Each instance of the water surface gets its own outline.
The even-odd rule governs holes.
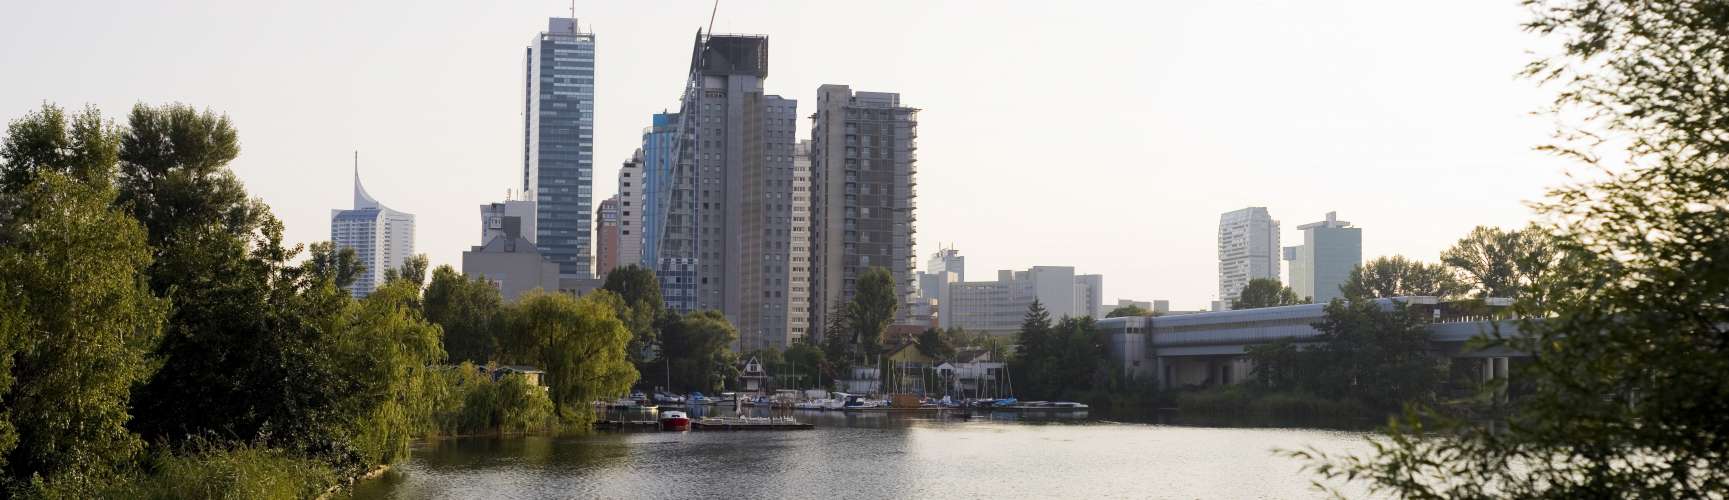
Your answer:
[[[1315,447],[1332,452],[1361,452],[1367,448],[1361,432],[1310,429],[1188,426],[1114,422],[1103,418],[1026,420],[1007,415],[973,419],[797,412],[796,416],[819,427],[811,431],[663,432],[619,432],[570,437],[529,436],[443,439],[417,444],[410,459],[382,478],[361,484],[352,496],[363,499],[540,498],[1319,498],[1298,461],[1273,454],[1275,448]]]

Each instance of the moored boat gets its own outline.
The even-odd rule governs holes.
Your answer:
[[[691,421],[685,413],[681,411],[668,411],[661,413],[659,420],[663,431],[682,431],[689,430]]]

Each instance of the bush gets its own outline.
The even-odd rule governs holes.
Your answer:
[[[543,388],[532,385],[521,375],[507,375],[495,381],[472,364],[465,362],[459,366],[441,371],[434,377],[438,381],[428,386],[438,393],[431,398],[436,402],[427,434],[459,435],[498,432],[524,432],[549,429],[553,423],[552,402]]]
[[[44,498],[129,498],[152,499],[291,499],[310,498],[321,494],[338,481],[336,472],[319,461],[294,455],[287,451],[257,446],[222,447],[205,444],[194,444],[176,454],[163,448],[141,462],[140,468],[112,478],[99,491],[70,491],[52,484],[40,485],[35,495]]]
[[[1245,386],[1229,386],[1179,393],[1176,397],[1177,406],[1183,413],[1218,415],[1249,416],[1265,416],[1291,418],[1353,418],[1378,416],[1382,413],[1354,399],[1329,399],[1302,392],[1269,392],[1257,391]]]

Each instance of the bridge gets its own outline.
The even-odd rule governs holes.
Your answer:
[[[1254,366],[1244,351],[1248,346],[1283,341],[1299,343],[1312,342],[1322,334],[1312,326],[1325,318],[1325,304],[1298,305],[1153,317],[1123,317],[1100,320],[1098,326],[1107,337],[1110,356],[1123,372],[1136,380],[1150,380],[1164,388],[1236,384],[1249,380]],[[1435,351],[1485,380],[1507,377],[1509,359],[1523,354],[1501,348],[1471,349],[1466,345],[1472,338],[1495,331],[1508,336],[1520,335],[1515,321],[1495,318],[1493,312],[1511,305],[1511,300],[1491,298],[1469,307],[1427,296],[1374,299],[1385,310],[1391,310],[1396,302],[1405,302],[1411,309],[1431,318],[1424,328]]]

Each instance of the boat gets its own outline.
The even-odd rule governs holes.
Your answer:
[[[691,421],[689,417],[682,411],[668,411],[661,413],[659,420],[662,430],[669,431],[682,431],[689,430]]]
[[[1085,411],[1091,408],[1087,405],[1082,403],[1063,401],[1052,402],[1038,401],[1031,401],[1022,403],[1005,406],[997,406],[996,409],[1002,409],[1024,411]]]
[[[686,403],[686,398],[678,395],[661,392],[656,392],[653,398],[655,403],[663,405],[680,405]]]
[[[699,406],[712,406],[717,404],[720,400],[709,397],[700,392],[692,392],[686,400],[687,404]]]

